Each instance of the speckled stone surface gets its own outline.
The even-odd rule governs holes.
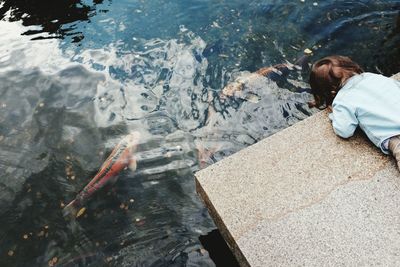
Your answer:
[[[326,112],[321,112],[257,143],[197,173],[196,177],[197,191],[205,203],[222,234],[238,259],[242,266],[364,266],[369,265],[400,266],[400,172],[396,169],[393,158],[384,155],[368,141],[362,133],[358,133],[347,141],[334,135]]]

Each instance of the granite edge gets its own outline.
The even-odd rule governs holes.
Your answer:
[[[196,177],[195,180],[195,185],[197,194],[198,194],[209,212],[211,217],[215,223],[231,251],[232,251],[238,262],[242,267],[251,267],[247,259],[242,252],[235,239],[231,234],[228,229],[223,220],[209,198],[207,194]]]
[[[196,191],[200,198],[203,202],[207,208],[212,218],[222,235],[226,242],[238,261],[241,266],[245,267],[249,267],[250,265],[248,261],[242,252],[234,237],[232,236],[220,215],[209,198],[202,185],[201,179],[202,179],[201,175],[202,171],[200,171],[195,174],[195,183]],[[322,116],[326,111],[317,112],[305,119],[295,124],[265,138],[262,140],[269,138],[273,136],[278,136],[282,134],[292,128],[297,126],[297,127],[306,122],[313,119],[317,116]],[[400,81],[400,72],[390,77],[399,81]],[[258,142],[248,147],[249,148],[258,144]],[[222,164],[223,160],[215,164]],[[247,148],[243,149],[246,150]],[[233,155],[226,158],[233,156]]]

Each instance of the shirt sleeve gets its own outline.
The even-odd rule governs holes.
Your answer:
[[[351,137],[354,133],[359,123],[356,114],[355,109],[350,106],[338,103],[338,104],[334,103],[333,108],[333,112],[329,116],[330,120],[331,119],[334,132],[339,136],[343,138],[347,138]]]

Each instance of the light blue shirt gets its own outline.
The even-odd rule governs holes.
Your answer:
[[[334,132],[338,135],[344,138],[352,137],[358,125],[364,131],[370,140],[386,154],[390,153],[383,143],[389,138],[400,134],[400,82],[390,78],[381,75],[370,73],[362,73],[362,74],[351,77],[337,94],[333,102],[333,112],[328,116],[332,121]]]

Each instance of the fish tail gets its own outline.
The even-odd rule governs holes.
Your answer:
[[[75,198],[74,200],[70,202],[67,206],[64,207],[63,212],[63,216],[67,218],[70,218],[75,219],[79,210],[79,204],[77,200]]]

